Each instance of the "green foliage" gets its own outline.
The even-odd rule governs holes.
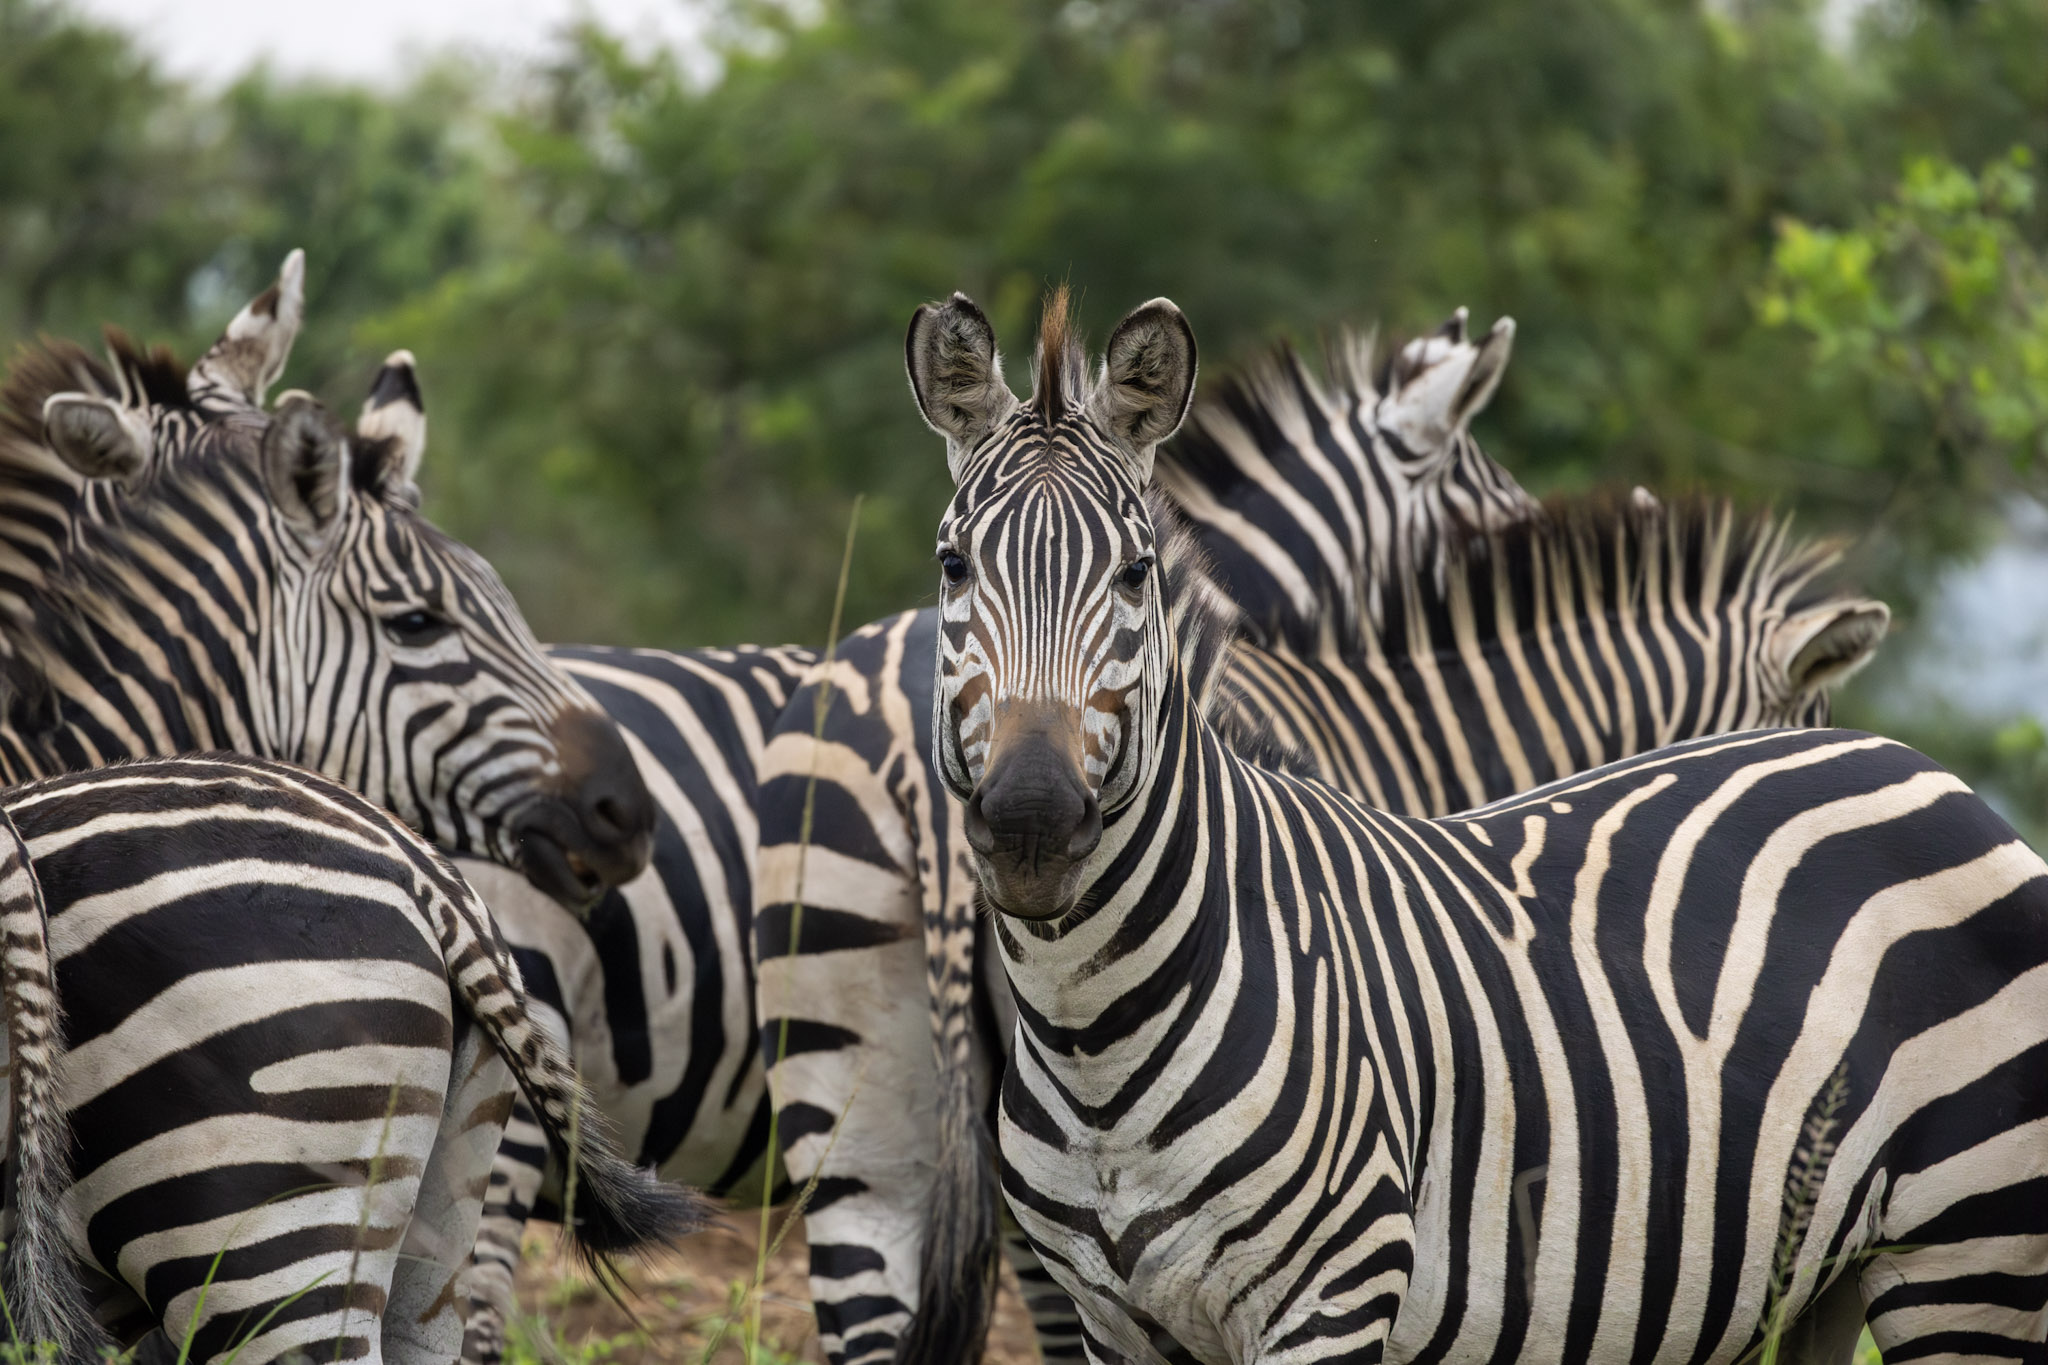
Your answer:
[[[1893,196],[1840,231],[1783,220],[1759,308],[1767,325],[1795,327],[1815,339],[1816,379],[1867,410],[1892,414],[1901,427],[1931,436],[1912,464],[1894,475],[1936,496],[1984,492],[2005,463],[2025,475],[2048,469],[2048,263],[2026,238],[2036,199],[2031,154],[2017,147],[1978,176],[1938,157],[1915,157]]]
[[[714,76],[581,25],[536,69],[502,74],[446,63],[378,92],[284,82],[259,70],[215,96],[167,83],[132,44],[41,0],[0,0],[0,326],[88,335],[101,317],[193,348],[299,244],[309,249],[309,325],[288,380],[351,408],[384,350],[418,351],[435,435],[423,477],[430,512],[497,563],[546,638],[668,644],[815,639],[828,614],[841,527],[854,493],[867,493],[846,612],[857,621],[928,598],[930,535],[949,486],[902,388],[900,337],[913,304],[963,287],[987,305],[1014,357],[1024,355],[1041,290],[1070,279],[1098,337],[1133,302],[1167,293],[1192,317],[1212,373],[1276,336],[1378,320],[1398,335],[1433,326],[1456,304],[1521,322],[1519,354],[1480,437],[1535,488],[1697,484],[1797,506],[1807,527],[1869,534],[1860,568],[1902,608],[1940,559],[1971,550],[2007,488],[2036,483],[2043,453],[2044,276],[2048,205],[2031,187],[2048,132],[2048,8],[2033,0],[1907,0],[1867,7],[1852,37],[1830,46],[1808,0],[1571,0],[1370,7],[1337,0],[983,0],[724,1],[714,17]]]
[[[573,1343],[559,1330],[539,1316],[514,1315],[507,1328],[504,1357],[506,1365],[597,1365],[610,1359],[621,1350],[647,1346],[648,1338],[644,1332],[631,1331],[610,1336],[590,1334]]]
[[[1485,437],[1534,484],[1701,483],[1801,504],[1822,526],[1882,527],[1912,561],[1962,548],[1996,482],[1972,446],[1933,466],[1937,414],[1844,398],[1810,335],[1756,314],[1774,269],[1774,222],[1861,223],[1920,149],[1944,145],[1926,106],[1934,91],[1970,126],[2014,92],[1944,84],[1959,61],[2002,71],[1978,45],[2017,41],[2027,21],[1991,11],[1866,32],[1854,61],[1826,49],[1803,6],[1766,3],[1720,12],[1626,0],[1410,9],[1320,3],[956,5],[840,0],[807,24],[772,6],[729,13],[720,79],[706,85],[584,28],[500,126],[509,192],[528,210],[518,251],[467,270],[372,325],[379,339],[468,367],[452,408],[437,389],[437,429],[456,433],[462,468],[436,462],[427,479],[436,510],[500,561],[539,620],[626,639],[809,638],[822,614],[837,520],[853,491],[869,492],[850,611],[859,620],[928,594],[927,544],[946,475],[901,393],[899,339],[911,302],[967,288],[1019,352],[1046,284],[1071,278],[1097,333],[1137,299],[1166,292],[1188,309],[1213,365],[1274,335],[1378,318],[1412,332],[1462,302],[1519,317],[1525,341]],[[1958,297],[1957,364],[1995,341]],[[1990,215],[2029,240],[2039,227],[1999,204]],[[1942,497],[1920,496],[1931,467],[1953,474]]]

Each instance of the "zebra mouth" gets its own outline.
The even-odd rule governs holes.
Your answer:
[[[1078,901],[1078,868],[1065,869],[1064,875],[1032,878],[1022,882],[1003,877],[985,859],[977,857],[977,877],[984,901],[990,909],[1013,919],[1036,922],[1057,920],[1068,914]]]
[[[538,830],[527,830],[520,833],[521,869],[531,884],[572,911],[581,914],[589,910],[607,888],[607,882],[583,856]]]

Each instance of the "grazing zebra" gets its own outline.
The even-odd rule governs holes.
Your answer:
[[[1571,501],[1520,525],[1536,506],[1469,440],[1452,461],[1402,462],[1393,440],[1338,442],[1307,412],[1368,412],[1374,405],[1354,388],[1334,395],[1285,356],[1267,371],[1295,377],[1237,386],[1221,412],[1198,405],[1189,421],[1226,434],[1200,459],[1185,459],[1186,434],[1159,454],[1181,465],[1175,507],[1241,507],[1198,535],[1214,551],[1227,524],[1252,545],[1332,543],[1297,526],[1308,500],[1266,498],[1265,485],[1319,486],[1315,470],[1357,456],[1339,487],[1397,490],[1380,523],[1400,527],[1421,574],[1395,582],[1401,564],[1373,554],[1292,575],[1312,588],[1295,626],[1231,651],[1213,705],[1217,719],[1256,733],[1354,795],[1400,814],[1445,814],[1680,737],[1825,719],[1825,694],[1876,648],[1887,615],[1881,602],[1822,594],[1816,583],[1836,552],[1791,540],[1784,525],[1701,502]],[[977,968],[945,933],[974,920],[961,812],[932,769],[931,674],[939,614],[926,610],[867,626],[839,646],[823,730],[813,724],[822,673],[786,712],[763,761],[761,923],[766,934],[802,900],[806,925],[831,923],[789,961],[763,951],[762,1006],[772,1047],[782,1017],[813,1045],[771,1074],[797,1180],[823,1171],[825,1192],[807,1215],[822,1333],[835,1360],[891,1359],[915,1304],[944,1302],[938,1324],[919,1311],[905,1359],[951,1359],[979,1332],[971,1306],[981,1230],[973,1199],[974,1140],[941,1142],[926,1113],[954,1114],[985,1096],[1014,1023],[1006,982],[983,942]],[[903,1092],[861,1079],[883,1049],[866,1041],[866,1000],[907,998],[927,967],[951,1033],[936,1086],[928,1073],[914,1091],[916,1124],[904,1119]],[[1070,1306],[1023,1248],[1010,1246],[1048,1360],[1080,1354]],[[1418,369],[1411,346],[1389,370],[1448,398],[1468,391],[1478,356],[1435,348],[1449,383]],[[1459,486],[1505,490],[1483,514],[1462,514],[1415,467],[1433,468]],[[946,1197],[901,1200],[902,1168],[937,1168]],[[1463,433],[1470,408],[1429,416],[1403,402],[1413,428]],[[1309,519],[1325,527],[1363,517],[1330,507]],[[816,813],[808,844],[799,839],[807,799]],[[1344,603],[1378,603],[1376,625]],[[931,962],[916,959],[922,920]],[[1461,333],[1458,319],[1424,346]],[[1324,625],[1352,618],[1354,637]],[[834,982],[875,983],[854,995]],[[1287,444],[1318,432],[1313,450]],[[1189,477],[1214,491],[1188,494]]]
[[[208,756],[126,764],[19,786],[0,797],[0,931],[4,931],[11,1171],[5,1295],[18,1342],[56,1342],[65,1361],[95,1361],[102,1327],[124,1347],[158,1326],[199,1360],[306,1358],[449,1361],[460,1344],[453,1280],[462,1269],[515,1084],[543,1119],[544,1142],[576,1170],[574,1233],[589,1253],[661,1246],[703,1220],[696,1197],[665,1186],[621,1157],[558,1048],[528,1014],[516,967],[478,900],[447,861],[380,810],[323,778],[268,761]]]
[[[1180,311],[1157,299],[1119,324],[1093,383],[1059,306],[1047,312],[1033,397],[1021,405],[1000,385],[987,321],[961,297],[918,312],[910,338],[912,384],[925,417],[944,437],[957,491],[939,530],[943,576],[934,740],[993,920],[1020,1021],[1000,1103],[1005,1195],[1033,1244],[1079,1307],[1092,1360],[1151,1359],[1154,1326],[1206,1361],[1741,1359],[1773,1324],[1812,1315],[1812,1359],[1843,1359],[1864,1316],[1886,1358],[2040,1358],[2048,1317],[2048,1079],[2048,866],[1958,780],[1906,747],[1852,731],[1768,730],[1695,740],[1575,776],[1464,816],[1429,821],[1377,813],[1325,785],[1264,770],[1236,755],[1201,714],[1224,652],[1185,593],[1144,494],[1156,445],[1178,425],[1193,391],[1196,347]]]
[[[426,427],[410,355],[394,354],[378,377],[354,439],[302,393],[263,407],[302,319],[303,255],[293,251],[274,286],[245,307],[188,376],[161,349],[145,350],[110,329],[110,366],[63,342],[19,353],[0,399],[0,671],[9,685],[0,723],[0,779],[9,782],[141,756],[220,749],[285,759],[326,774],[378,802],[441,847],[517,867],[546,892],[576,904],[640,872],[646,861],[654,807],[616,731],[588,696],[545,657],[490,566],[419,516],[416,481]]]

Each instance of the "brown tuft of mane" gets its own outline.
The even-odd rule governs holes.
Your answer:
[[[1085,358],[1078,335],[1073,328],[1068,285],[1062,283],[1047,293],[1042,309],[1031,406],[1048,425],[1060,421],[1082,399],[1085,382]]]

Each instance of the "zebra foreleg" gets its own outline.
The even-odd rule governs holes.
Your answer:
[[[1004,1252],[1017,1277],[1021,1293],[1032,1320],[1043,1362],[1081,1361],[1088,1358],[1080,1316],[1073,1299],[1058,1285],[1023,1233],[1004,1208],[1003,1223]],[[1170,1365],[1194,1365],[1195,1358],[1166,1332],[1155,1330],[1152,1334],[1152,1349]]]

